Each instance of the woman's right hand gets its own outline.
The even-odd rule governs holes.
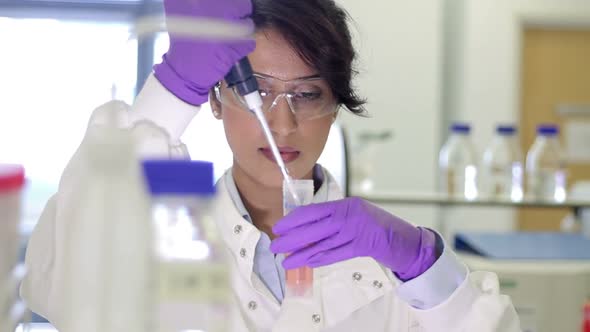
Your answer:
[[[177,36],[170,34],[170,46],[161,63],[154,67],[155,77],[175,96],[192,105],[200,105],[207,102],[210,89],[226,75],[234,64],[254,50],[255,46],[254,40],[227,41],[216,41]],[[165,13],[167,18],[179,16],[194,18],[200,17],[224,20],[234,23],[243,24],[244,28],[254,32],[254,25],[251,19],[247,18],[252,13],[252,5],[251,0],[164,0]]]

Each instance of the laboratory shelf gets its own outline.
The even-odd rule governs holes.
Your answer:
[[[518,202],[514,202],[506,199],[479,199],[471,200],[449,197],[448,195],[432,193],[390,192],[375,192],[367,193],[353,193],[353,196],[357,196],[377,204],[390,204],[423,205],[453,206],[494,207],[514,207],[537,208],[546,208],[577,209],[586,207],[590,207],[590,200],[567,200],[561,203],[526,199]]]

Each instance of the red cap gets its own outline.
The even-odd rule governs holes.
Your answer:
[[[0,193],[5,192],[21,189],[24,184],[25,174],[23,166],[14,164],[0,164]]]

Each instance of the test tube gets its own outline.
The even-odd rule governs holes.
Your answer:
[[[295,197],[291,193],[285,180],[283,183],[283,205],[284,215],[286,215],[299,206],[310,204],[313,199],[314,191],[313,180],[297,180],[293,179],[291,183],[292,189],[294,189],[298,197]],[[295,269],[286,270],[286,292],[287,296],[298,296],[296,297],[312,296],[313,286],[313,270],[309,267],[303,267]]]

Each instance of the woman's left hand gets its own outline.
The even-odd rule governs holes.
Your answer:
[[[279,237],[271,243],[271,250],[275,253],[291,253],[283,262],[284,269],[291,269],[304,266],[317,267],[353,258],[366,256],[371,257],[393,271],[404,281],[417,277],[429,268],[438,258],[436,251],[436,235],[428,229],[416,227],[359,198],[347,198],[342,200],[304,206],[298,208],[279,221],[273,228],[273,232]]]

